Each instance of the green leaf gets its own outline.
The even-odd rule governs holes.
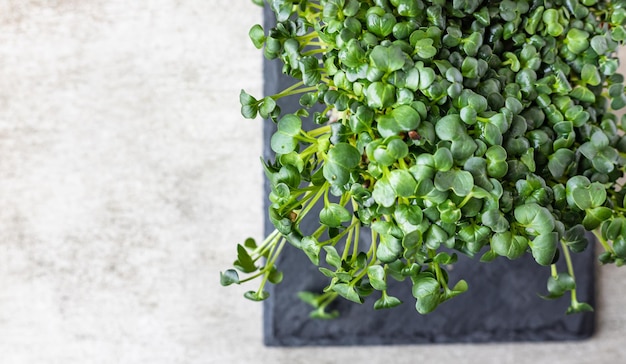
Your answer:
[[[376,109],[383,109],[388,107],[392,105],[394,101],[395,95],[395,89],[393,85],[377,81],[378,82],[373,82],[367,87],[366,91],[367,103],[369,107]]]
[[[559,273],[555,276],[549,276],[547,283],[547,288],[549,295],[543,297],[549,299],[553,299],[561,297],[565,292],[575,289],[576,285],[574,280],[569,274],[565,273]]]
[[[377,164],[384,166],[390,166],[399,160],[405,158],[408,154],[408,146],[401,138],[392,136],[393,138],[386,139],[387,145],[383,144],[383,141],[379,140],[369,143],[366,148],[366,152],[369,159]],[[382,122],[388,120],[388,118],[384,118],[379,121],[379,132],[383,126],[382,127]],[[389,123],[397,126],[393,120]]]
[[[400,257],[402,253],[402,245],[401,241],[397,238],[390,235],[386,235],[380,234],[380,242],[377,248],[377,257],[381,262],[386,263],[390,263],[394,261]]]
[[[372,122],[374,119],[374,114],[372,110],[364,105],[362,105],[357,108],[356,114],[351,115],[349,122],[350,122],[350,129],[355,133],[367,132],[371,127]]]
[[[244,246],[249,249],[256,249],[257,247],[256,241],[252,238],[247,238],[244,242]]]
[[[471,157],[478,147],[478,144],[470,137],[466,135],[462,135],[459,139],[453,140],[450,149],[455,160],[459,161],[463,161]]]
[[[278,22],[282,22],[287,20],[294,10],[293,1],[291,0],[272,0],[268,2],[272,10],[276,14],[276,18]]]
[[[387,285],[385,281],[385,272],[383,267],[379,265],[374,265],[367,268],[367,273],[370,283],[374,289],[383,291],[387,289]]]
[[[490,146],[501,145],[503,137],[503,133],[497,125],[493,123],[487,122],[489,123],[480,123],[479,125],[482,133],[481,134],[482,139]]]
[[[450,200],[447,200],[437,206],[437,208],[440,214],[440,218],[443,223],[455,224],[460,220],[463,215],[460,209]]]
[[[302,126],[302,121],[298,116],[291,114],[287,114],[278,121],[278,130],[271,136],[270,145],[273,151],[279,154],[286,154],[293,151],[299,143],[296,137],[300,134]]]
[[[413,281],[412,292],[413,295],[416,299],[416,310],[421,314],[426,314],[431,312],[439,305],[441,297],[439,282],[433,277],[426,275],[420,275]]]
[[[412,257],[417,253],[422,241],[422,235],[421,231],[416,229],[409,232],[405,234],[402,240],[402,245],[404,249],[403,255],[406,259],[410,259]],[[405,229],[402,230],[405,231]]]
[[[582,69],[581,72],[581,77],[584,82],[593,86],[595,86],[599,85],[602,81],[602,79],[598,70],[597,67],[591,64],[585,64]]]
[[[411,0],[391,0],[391,2],[397,9],[399,15],[406,17],[415,17],[424,9],[421,8],[419,3]]]
[[[606,199],[607,195],[606,189],[604,185],[598,182],[595,182],[590,184],[588,188],[590,197],[591,207],[598,207],[603,205]]]
[[[421,119],[419,114],[413,107],[406,105],[400,105],[394,109],[391,113],[382,115],[377,119],[378,125],[378,129],[382,137],[385,138],[397,135],[403,131],[411,131],[417,129]]]
[[[253,119],[257,117],[258,111],[258,101],[254,97],[247,93],[242,89],[240,93],[241,114],[248,119]]]
[[[393,28],[396,24],[396,17],[391,13],[383,13],[384,15],[380,15],[372,11],[372,7],[366,17],[366,25],[368,30],[381,38],[384,38],[393,33]]]
[[[463,40],[463,49],[466,54],[471,57],[476,56],[480,47],[483,43],[483,38],[481,32],[473,32],[469,37]]]
[[[535,203],[529,203],[527,204],[521,205],[515,208],[514,213],[515,218],[530,234],[537,235],[546,234],[555,230],[555,220],[551,212],[546,208]]]
[[[398,306],[403,302],[397,298],[392,296],[388,296],[387,294],[383,294],[381,298],[375,301],[374,305],[374,309],[378,310],[383,309],[387,309],[392,308]]]
[[[421,61],[416,63],[416,67],[419,72],[419,84],[418,89],[423,91],[429,88],[434,82],[436,78],[436,74],[434,70],[429,67],[425,67]]]
[[[566,313],[569,314],[579,313],[586,312],[593,312],[594,310],[592,306],[586,303],[582,302],[573,302],[568,308]]]
[[[391,207],[395,203],[396,199],[396,193],[386,177],[383,177],[377,181],[372,192],[372,196],[375,201],[382,206],[387,207]]]
[[[415,53],[419,58],[424,59],[429,59],[433,57],[438,53],[437,49],[433,45],[434,42],[433,39],[428,38],[419,40],[415,44]]]
[[[508,231],[497,233],[493,235],[490,241],[491,248],[498,255],[507,257],[507,258],[512,260],[518,258],[524,254],[528,246],[528,239],[522,236],[514,235]]]
[[[461,240],[467,243],[474,244],[478,244],[482,242],[485,242],[491,233],[490,229],[485,226],[481,226],[474,224],[463,227],[458,233]]]
[[[467,291],[469,287],[466,281],[464,280],[459,280],[452,289],[451,291],[447,292],[447,298],[451,298],[456,296]]]
[[[488,250],[481,256],[480,261],[480,262],[485,263],[491,262],[497,258],[499,256],[492,250]]]
[[[258,24],[255,24],[249,31],[249,36],[252,41],[254,45],[257,49],[261,49],[262,48],[266,38],[262,26]]]
[[[481,216],[482,223],[493,231],[495,232],[502,233],[509,229],[509,223],[502,213],[497,209],[491,209],[484,212]]]
[[[574,202],[579,209],[584,210],[588,209],[592,207],[590,192],[587,188],[577,188],[572,191],[571,195]]]
[[[589,241],[586,235],[586,231],[583,226],[579,224],[574,226],[566,231],[562,239],[567,246],[575,253],[579,253],[585,250],[589,243]]]
[[[223,286],[228,286],[232,284],[239,284],[240,282],[238,274],[234,269],[229,269],[224,272],[220,272],[220,284]]]
[[[476,58],[467,56],[469,57],[464,58],[462,65],[461,63],[461,72],[464,78],[477,78],[478,76],[478,61]]]
[[[450,114],[452,115],[447,115],[438,120],[435,126],[435,131],[437,135],[440,139],[448,141],[452,141],[457,140],[466,135],[466,130],[462,121],[458,114]]]
[[[474,180],[472,175],[469,171],[455,170],[450,170],[448,171],[439,171],[435,174],[434,185],[438,190],[443,191],[451,190],[458,196],[467,196],[472,190],[474,186]]]
[[[433,258],[432,258],[435,263],[442,265],[455,264],[458,259],[458,257],[456,253],[455,253],[451,255],[445,252],[440,252]]]
[[[552,233],[541,234],[536,237],[530,244],[532,254],[534,258],[538,264],[546,266],[552,264],[554,258],[556,253],[558,241],[559,240],[558,233],[554,232],[550,232]]]
[[[591,48],[599,55],[603,55],[607,53],[608,49],[608,46],[606,37],[601,35],[596,35],[591,39],[590,44]]]
[[[574,98],[583,102],[593,103],[596,99],[595,94],[586,87],[585,86],[577,85],[579,86],[575,86],[569,94],[572,98]]]
[[[405,65],[405,54],[399,46],[393,45],[386,47],[378,44],[371,52],[369,56],[370,62],[374,67],[386,73],[390,73],[400,69]]]
[[[613,212],[612,210],[606,207],[596,207],[586,210],[585,216],[583,220],[583,226],[589,231],[590,231],[600,226],[601,223],[607,220],[612,216]]]
[[[294,168],[299,172],[303,172],[304,168],[304,162],[301,155],[298,153],[294,151],[286,154],[284,154],[279,157],[280,163],[284,166],[290,166]]]
[[[272,268],[268,276],[268,281],[273,284],[278,284],[283,281],[284,275],[281,271],[279,271],[275,268],[277,267],[272,267]]]
[[[514,53],[510,52],[504,52],[504,57],[508,60],[503,63],[503,65],[508,65],[513,72],[519,72],[520,68],[521,68],[521,64],[518,58]]]
[[[414,196],[417,188],[417,183],[411,174],[406,170],[397,169],[390,172],[388,179],[389,183],[391,187],[394,191],[396,196],[401,197],[409,197]]]
[[[336,278],[337,274],[333,271],[327,268],[323,267],[319,267],[318,270],[325,276],[329,278]]]
[[[343,222],[350,221],[352,217],[351,213],[344,207],[338,204],[334,203],[329,203],[321,210],[319,215],[321,223],[328,226],[332,228],[340,227]]]
[[[304,85],[310,86],[314,86],[318,84],[321,80],[321,74],[319,66],[319,61],[316,57],[310,56],[303,56],[298,62],[299,69],[302,73],[302,78]]]
[[[557,37],[561,35],[564,31],[564,27],[558,22],[560,17],[558,11],[555,9],[551,8],[545,10],[542,17],[543,21],[546,26],[546,29],[549,35],[553,37]]]
[[[257,267],[255,266],[254,262],[248,253],[245,247],[238,243],[237,248],[237,259],[234,263],[235,268],[245,273],[250,273],[256,271]]]
[[[314,265],[319,265],[319,256],[321,249],[318,242],[316,238],[312,236],[304,236],[301,241],[301,248]]]
[[[265,119],[266,119],[270,118],[277,105],[275,100],[271,97],[267,96],[259,103],[259,107],[258,111],[261,117]]]
[[[363,300],[356,291],[353,285],[345,283],[339,283],[332,286],[333,291],[337,292],[341,296],[353,302],[361,304]]]
[[[340,50],[338,54],[339,60],[346,66],[350,68],[356,68],[362,65],[367,61],[366,54],[365,50],[361,47],[360,42],[356,39],[352,39],[348,41],[345,47]]]
[[[270,294],[266,291],[257,292],[255,291],[249,291],[244,294],[244,297],[250,300],[255,301],[262,301],[268,298]]]
[[[334,185],[340,186],[346,184],[349,180],[351,171],[357,166],[361,159],[361,155],[355,147],[348,143],[339,143],[328,151],[326,161],[323,168],[323,174],[327,181]]]
[[[440,226],[435,224],[431,224],[428,229],[424,235],[424,242],[427,247],[431,249],[438,249],[442,243],[445,243],[450,238],[445,230]]]
[[[442,148],[437,149],[433,157],[434,161],[435,168],[440,171],[447,171],[452,168],[454,164],[454,160],[451,151],[447,148],[442,147]]]
[[[401,131],[408,131],[415,130],[418,126],[421,119],[419,114],[412,106],[402,105],[395,108],[391,113],[391,115],[395,120]]]
[[[574,54],[578,54],[586,50],[589,46],[589,33],[585,31],[575,28],[571,28],[568,32],[566,36],[565,42],[569,50]]]
[[[339,269],[341,266],[341,258],[336,250],[333,246],[327,245],[322,248],[324,249],[326,253],[326,257],[325,259],[328,264],[335,268]]]
[[[548,169],[554,178],[558,179],[564,176],[568,169],[575,159],[575,154],[573,150],[563,148],[558,150],[548,157]]]

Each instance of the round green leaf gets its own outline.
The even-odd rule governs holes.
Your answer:
[[[559,273],[555,276],[550,276],[547,282],[547,289],[550,294],[544,298],[553,299],[558,298],[562,296],[566,292],[575,289],[576,285],[574,280],[569,274],[565,273]]]
[[[438,137],[443,140],[449,141],[453,141],[461,138],[466,135],[466,130],[462,121],[459,114],[452,114],[451,115],[447,115],[438,120],[435,126],[435,131]]]
[[[565,42],[569,50],[574,54],[578,54],[586,50],[589,46],[589,33],[585,31],[575,28],[571,28],[567,33]]]
[[[332,290],[336,292],[343,297],[351,301],[359,304],[363,302],[363,300],[352,285],[345,283],[339,283],[332,286]]]
[[[273,151],[279,154],[286,154],[293,151],[298,144],[298,140],[295,138],[301,133],[302,121],[298,116],[291,114],[286,115],[278,121],[278,130],[271,136],[270,145]]]
[[[405,63],[405,55],[400,46],[392,45],[388,47],[380,45],[377,45],[371,52],[369,56],[370,64],[376,68],[386,73],[390,73],[403,67]]]
[[[558,233],[554,232],[549,233],[541,234],[536,237],[530,244],[532,254],[534,258],[538,264],[546,266],[552,264],[556,251],[559,238]]]
[[[255,301],[262,301],[268,298],[270,294],[266,291],[257,292],[255,291],[249,291],[244,294],[244,297],[250,300]]]
[[[240,281],[239,278],[237,271],[233,269],[229,269],[224,272],[220,272],[220,284],[223,286],[228,286],[232,284],[239,284]]]
[[[409,131],[414,130],[418,127],[421,118],[419,114],[413,107],[405,105],[401,105],[394,109],[391,114],[402,131]]]
[[[401,197],[409,197],[414,196],[417,188],[417,183],[413,177],[407,170],[398,169],[390,172],[388,179],[389,183],[391,187],[394,191],[396,196]]]
[[[390,263],[396,260],[401,256],[403,248],[400,240],[390,235],[386,235],[380,234],[380,242],[377,248],[377,258],[383,263]]]
[[[461,170],[451,170],[447,171],[439,171],[435,174],[434,183],[435,186],[438,190],[443,191],[451,190],[458,196],[466,196],[471,192],[474,186],[474,180],[472,175],[470,172]]]
[[[377,81],[378,82],[373,82],[368,86],[366,90],[367,102],[368,106],[375,109],[383,109],[388,107],[392,105],[394,101],[395,95],[395,89],[393,85]]]
[[[490,209],[486,211],[481,215],[482,223],[493,231],[495,232],[502,233],[508,230],[510,225],[508,221],[501,212],[497,209]]]
[[[538,235],[550,233],[555,230],[555,219],[551,212],[546,208],[535,203],[529,203],[527,204],[521,205],[515,208],[514,213],[515,219],[531,234]]]
[[[252,41],[254,45],[257,49],[261,49],[262,48],[265,41],[265,36],[264,31],[261,25],[257,24],[255,24],[249,31],[249,36]]]
[[[512,260],[518,258],[524,254],[528,246],[528,241],[525,237],[514,235],[508,231],[497,233],[492,236],[490,243],[492,249],[497,255],[504,256]]]
[[[355,147],[348,143],[339,143],[333,147],[328,151],[327,158],[323,168],[323,174],[327,181],[334,185],[340,186],[346,184],[349,180],[352,169],[356,167],[361,159],[361,155]]]
[[[379,265],[374,265],[367,268],[367,275],[371,285],[374,289],[379,290],[387,290],[387,285],[385,279],[386,274],[383,267]]]
[[[340,227],[343,222],[351,221],[352,216],[348,210],[344,207],[338,204],[334,203],[329,203],[321,210],[319,215],[321,223],[330,227]]]
[[[434,277],[423,275],[415,279],[413,283],[412,292],[413,295],[416,299],[416,310],[421,314],[426,314],[432,312],[439,304],[441,295],[439,282]]]
[[[374,302],[374,309],[378,310],[382,309],[386,309],[395,307],[401,304],[403,302],[402,301],[395,297],[386,295],[387,294],[383,294],[381,298]]]
[[[374,198],[375,202],[385,207],[391,207],[395,203],[396,197],[396,193],[387,178],[382,178],[377,181],[375,185],[372,194],[373,199]]]
[[[316,238],[312,236],[306,236],[301,239],[301,248],[305,253],[312,263],[319,266],[319,256],[321,249],[319,244]]]

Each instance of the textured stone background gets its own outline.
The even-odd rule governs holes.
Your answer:
[[[241,87],[258,96],[262,89],[261,57],[247,40],[247,29],[261,20],[261,11],[247,0],[171,0],[135,1],[111,0],[1,0],[0,5],[0,360],[3,364],[74,363],[154,363],[334,363],[351,360],[371,363],[398,362],[543,363],[617,363],[625,357],[626,312],[625,270],[608,267],[599,272],[598,332],[589,341],[552,344],[409,346],[374,348],[344,348],[268,349],[261,345],[261,306],[240,298],[247,287],[219,288],[218,271],[229,266],[234,256],[234,244],[248,236],[262,236],[261,153],[261,123],[239,118],[238,93]]]

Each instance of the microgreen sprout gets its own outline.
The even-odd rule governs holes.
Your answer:
[[[267,299],[266,285],[282,281],[277,259],[287,244],[301,250],[329,281],[323,292],[300,292],[300,297],[314,307],[312,317],[331,318],[338,314],[327,310],[331,301],[339,296],[360,304],[369,294],[378,294],[374,309],[392,308],[402,303],[388,291],[388,281],[410,279],[417,312],[424,314],[468,289],[466,281],[450,282],[446,269],[462,254],[487,262],[497,259],[515,259],[529,253],[539,265],[549,267],[546,298],[554,299],[570,293],[569,314],[593,309],[578,300],[571,254],[583,251],[589,245],[585,233],[592,231],[601,247],[600,262],[623,265],[626,258],[626,193],[620,180],[626,167],[626,119],[612,112],[626,106],[623,76],[617,73],[617,47],[626,40],[626,1],[560,0],[485,1],[481,0],[266,0],[277,20],[270,30],[255,24],[248,34],[267,59],[283,62],[283,73],[294,78],[294,85],[281,92],[258,99],[242,91],[240,97],[242,116],[252,119],[260,116],[278,127],[268,143],[276,157],[262,162],[271,187],[269,217],[276,229],[259,245],[252,238],[237,246],[235,266],[221,274],[222,285],[239,284],[258,278],[260,287],[244,295],[251,300]],[[299,95],[301,108],[293,113],[280,112],[281,98]],[[317,229],[304,233],[299,226],[305,221],[317,221]],[[564,271],[555,263],[565,259]]]

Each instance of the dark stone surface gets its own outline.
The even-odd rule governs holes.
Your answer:
[[[451,286],[462,277],[469,283],[469,291],[443,304],[433,313],[423,316],[416,313],[409,280],[401,283],[390,280],[389,293],[401,299],[405,303],[391,310],[375,311],[372,303],[380,296],[376,292],[360,305],[339,298],[336,307],[342,316],[330,321],[315,320],[308,317],[311,308],[295,295],[300,291],[318,291],[326,285],[327,279],[310,262],[304,253],[287,245],[278,264],[286,276],[280,285],[268,287],[271,295],[264,307],[264,339],[266,345],[275,346],[410,344],[429,343],[574,340],[592,336],[594,325],[594,313],[564,315],[569,302],[569,295],[554,301],[545,301],[537,295],[546,293],[546,282],[551,270],[536,264],[530,256],[515,261],[499,258],[487,265],[463,256],[450,272]],[[579,300],[594,305],[594,255],[591,248],[584,253],[574,255]],[[282,75],[280,62],[265,62],[265,95],[271,95],[291,85],[290,79]],[[294,111],[298,106],[296,97],[280,104],[284,112]],[[265,122],[265,141],[274,132],[273,123]],[[271,158],[271,149],[265,145],[265,158]],[[268,220],[265,228],[269,232],[274,229]],[[265,18],[267,23],[270,18],[266,8]]]

